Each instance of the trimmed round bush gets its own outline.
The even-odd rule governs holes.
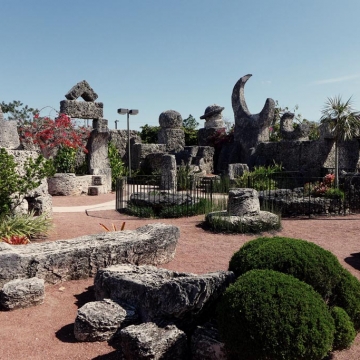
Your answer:
[[[326,301],[330,299],[336,286],[340,281],[343,268],[336,257],[330,252],[313,243],[302,240],[282,237],[261,237],[247,243],[237,252],[232,257],[230,261],[229,268],[237,277],[252,269],[270,269],[291,275],[305,282],[313,287]]]
[[[325,303],[321,297],[312,287],[289,275],[270,270],[251,270],[238,278],[236,282],[228,287],[218,305],[218,321],[220,333],[230,358],[242,358],[250,360],[280,359],[285,360],[310,359],[314,360],[323,359],[332,347],[335,329],[334,321]]]
[[[331,314],[334,320],[335,326],[335,332],[333,346],[333,350],[341,350],[349,348],[355,339],[356,333],[354,326],[349,316],[344,309],[339,307],[335,307],[331,309]]]
[[[341,279],[334,290],[334,294],[332,304],[344,309],[350,317],[354,325],[354,327],[358,332],[360,329],[360,284],[359,280],[348,271],[343,268],[341,272]]]

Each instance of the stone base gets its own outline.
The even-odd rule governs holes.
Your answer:
[[[56,196],[70,196],[86,194],[88,193],[88,186],[91,185],[92,179],[90,175],[81,176],[77,176],[72,173],[57,173],[52,177],[48,179],[48,190],[51,195]]]
[[[13,280],[5,284],[0,292],[0,306],[6,310],[13,310],[21,308],[25,308],[43,303],[45,295],[44,280],[35,277],[28,279],[19,279]]]
[[[120,332],[121,347],[124,359],[130,359],[145,360],[150,359],[175,360],[183,360],[188,359],[187,342],[187,338],[185,333],[177,328],[173,325],[169,325],[163,328],[158,327],[156,324],[149,322],[139,325],[132,325],[127,327]]]
[[[270,212],[262,211],[257,215],[249,216],[231,216],[226,210],[224,211],[212,212],[206,215],[206,221],[212,228],[216,230],[236,232],[243,233],[257,233],[271,230],[275,230],[280,228],[280,220],[279,216]]]

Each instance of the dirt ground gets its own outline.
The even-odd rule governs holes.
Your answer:
[[[87,302],[94,300],[92,288],[93,279],[70,281],[55,285],[46,285],[46,296],[44,304],[35,307],[8,312],[0,311],[0,360],[26,359],[30,360],[73,359],[116,359],[116,350],[105,342],[81,343],[76,341],[73,334],[73,325],[78,308]],[[177,225],[180,229],[180,237],[174,260],[162,267],[173,270],[196,273],[203,273],[219,270],[226,270],[232,254],[246,242],[257,237],[248,235],[215,234],[206,231],[200,226],[205,216],[176,219],[147,220],[130,217],[112,210],[99,211],[95,210],[88,211],[88,215],[84,212],[54,213],[53,218],[55,228],[46,241],[72,238],[83,235],[99,233],[103,231],[99,224],[110,226],[114,223],[119,229],[124,221],[126,230],[130,230],[149,223],[159,222]],[[360,246],[359,241],[360,215],[349,216],[288,219],[282,219],[282,230],[276,233],[262,235],[277,235],[304,239],[315,243],[335,254],[344,267],[360,279]],[[108,194],[95,197],[53,197],[53,206],[74,206],[100,204],[114,199],[115,194]],[[333,354],[332,360],[360,360],[360,335],[358,335],[351,349]]]

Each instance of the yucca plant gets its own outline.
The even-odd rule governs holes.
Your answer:
[[[108,227],[101,223],[98,224],[107,232],[116,231],[118,231],[115,224],[112,223],[112,229],[109,229]],[[123,231],[125,227],[126,222],[123,222],[121,227],[120,230],[121,231]]]
[[[322,116],[320,120],[322,124],[327,124],[335,140],[335,184],[337,189],[339,186],[339,156],[338,145],[340,141],[350,140],[351,138],[360,134],[360,113],[354,110],[352,105],[351,96],[347,101],[343,102],[341,96],[336,96],[332,98],[328,98],[322,111]]]
[[[11,239],[15,236],[22,237],[26,237],[30,239],[40,235],[45,235],[49,232],[52,227],[52,222],[46,213],[38,216],[34,216],[34,212],[29,212],[31,213],[25,214],[3,215],[0,219],[0,239],[4,242],[4,238]]]

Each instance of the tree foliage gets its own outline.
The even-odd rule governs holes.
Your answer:
[[[328,126],[335,139],[335,178],[336,188],[339,184],[339,162],[338,145],[340,141],[350,140],[352,137],[360,135],[360,113],[354,110],[351,96],[345,103],[342,99],[340,95],[330,98],[328,98],[322,111],[321,123]]]
[[[33,117],[33,116],[39,112],[39,110],[37,109],[32,108],[27,105],[24,106],[22,102],[21,101],[17,101],[13,101],[9,103],[5,103],[3,100],[0,105],[3,113],[7,115],[4,116],[9,120],[19,120],[29,122]]]
[[[23,143],[32,143],[38,145],[46,156],[51,153],[51,149],[61,147],[66,147],[74,149],[81,149],[87,154],[86,143],[90,133],[89,129],[85,127],[77,127],[74,121],[68,116],[64,114],[59,114],[59,116],[53,120],[48,117],[40,117],[36,114],[32,122],[28,123],[24,121],[20,121],[19,126],[19,132],[20,138]]]
[[[197,135],[198,131],[196,128],[200,125],[199,124],[194,117],[190,114],[189,114],[188,118],[184,119],[183,122],[183,128],[185,136],[185,145],[187,146],[191,146],[198,145],[198,139]]]
[[[23,196],[40,185],[42,179],[43,179],[54,174],[54,168],[51,160],[46,160],[40,155],[35,159],[29,158],[24,162],[23,172],[18,172],[18,166],[13,156],[7,152],[4,148],[0,148],[0,214],[6,214],[14,212],[15,208],[21,203]]]
[[[153,126],[146,124],[145,125],[140,127],[141,128],[140,137],[143,143],[150,144],[156,144],[158,141],[158,131],[160,130],[160,126]]]

